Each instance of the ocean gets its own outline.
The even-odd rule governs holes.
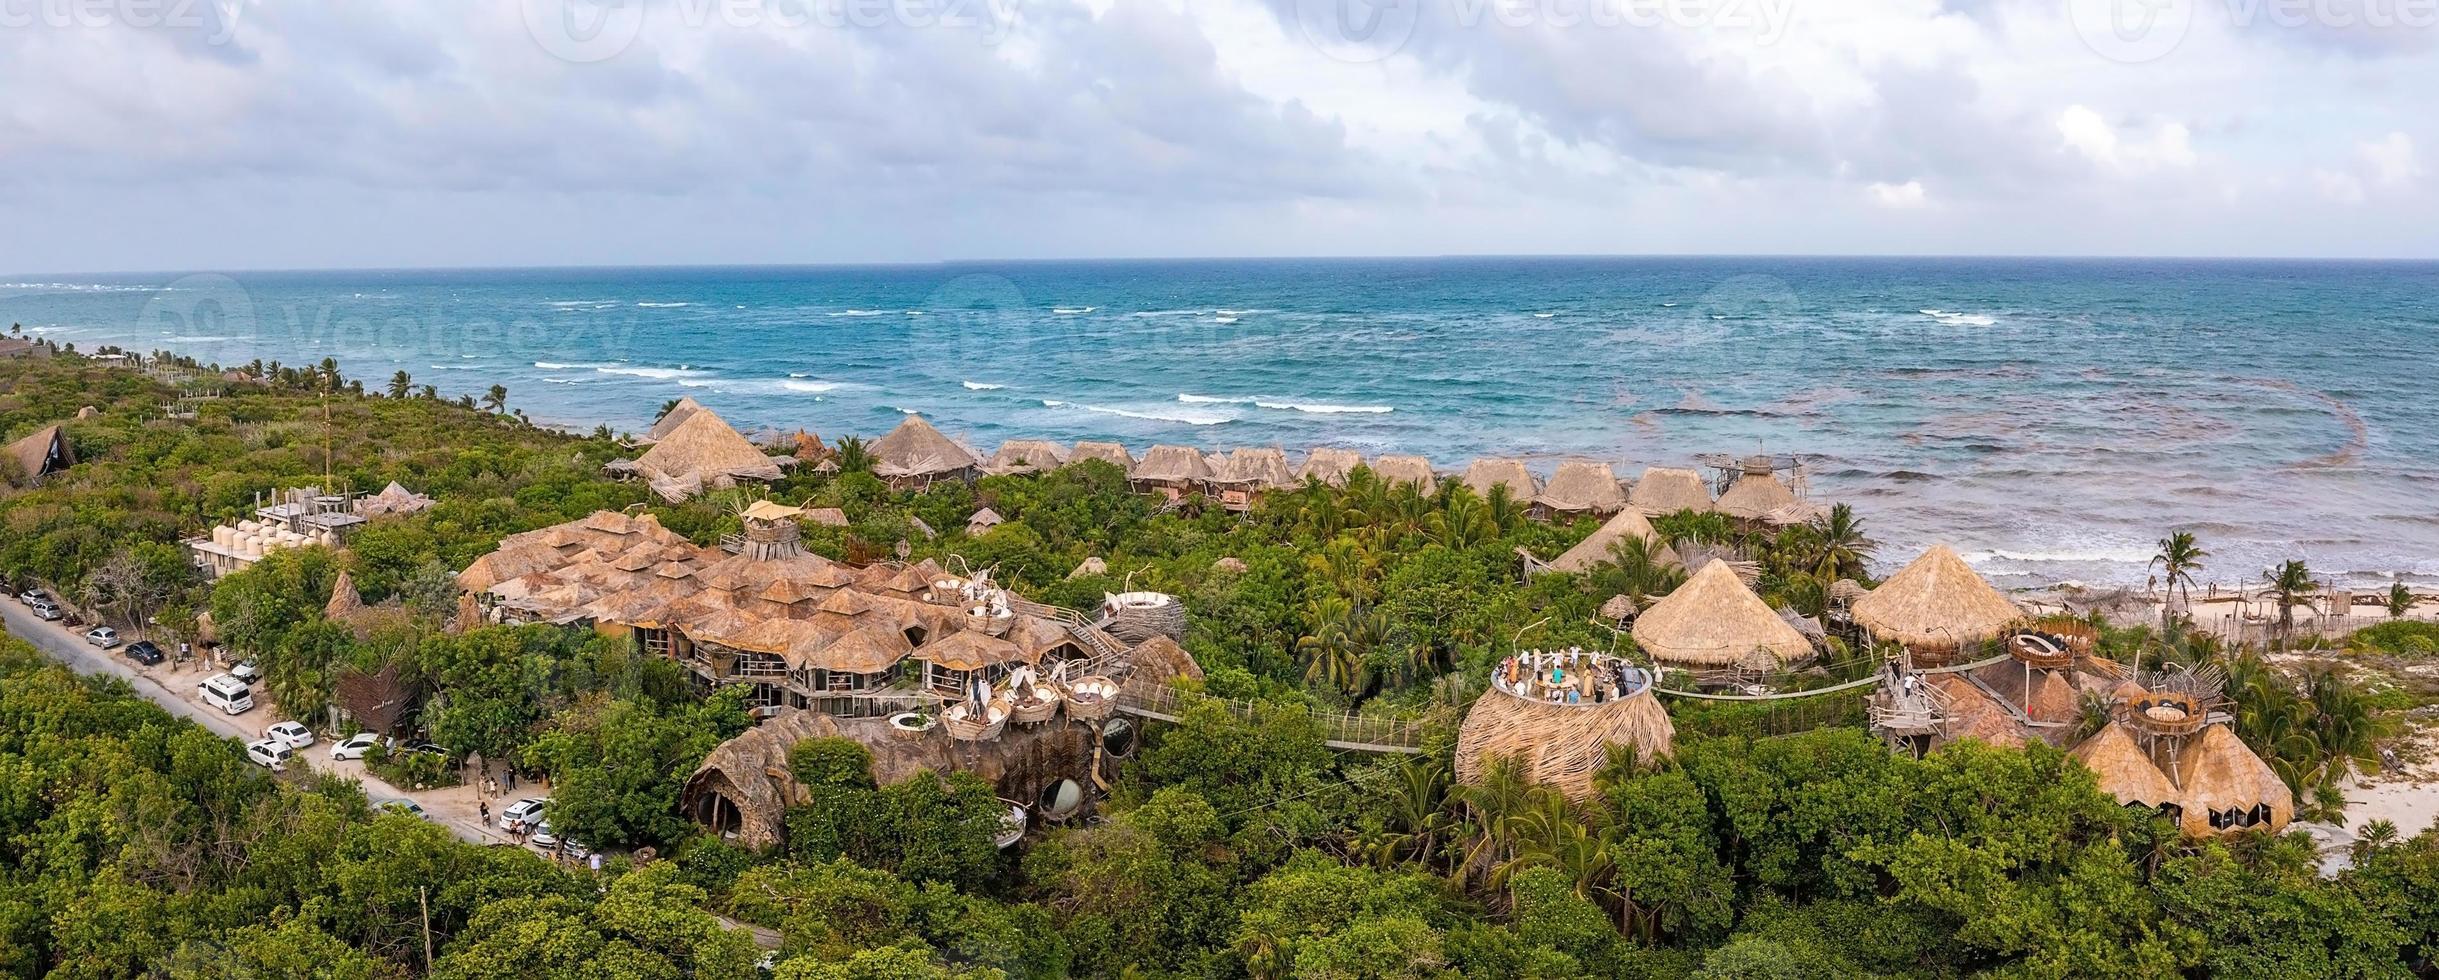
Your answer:
[[[961,263],[930,266],[568,269],[0,277],[0,321],[82,348],[170,349],[218,363],[338,361],[374,390],[399,369],[451,396],[505,384],[512,404],[539,422],[642,431],[664,401],[690,394],[749,432],[762,427],[875,437],[914,411],[985,453],[1007,437],[1300,449],[1316,444],[1424,454],[1450,472],[1477,455],[1524,455],[1545,472],[1566,455],[1611,459],[1630,477],[1647,465],[1690,466],[1696,453],[1800,453],[1810,496],[1854,503],[1890,566],[1944,540],[2005,586],[2144,584],[2155,541],[2172,529],[2194,530],[2213,554],[2203,578],[2235,584],[2288,556],[2361,585],[2399,574],[2439,582],[2439,263],[1835,258],[1451,258],[1445,259]]]

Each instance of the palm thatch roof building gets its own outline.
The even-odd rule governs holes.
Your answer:
[[[1089,460],[1099,460],[1115,466],[1124,474],[1131,474],[1136,465],[1136,460],[1120,443],[1110,442],[1078,441],[1070,457],[1070,463],[1079,463]]]
[[[1714,503],[1699,474],[1695,470],[1681,468],[1647,467],[1631,489],[1630,503],[1651,517],[1687,511],[1705,513],[1713,509]]]
[[[685,500],[706,488],[728,488],[743,480],[777,480],[783,475],[779,465],[714,413],[698,407],[633,464],[659,495],[673,502]]]
[[[1066,465],[1067,454],[1058,444],[1042,440],[1006,440],[982,467],[987,472],[1000,475],[1040,472]]]
[[[1546,656],[1571,657],[1568,677],[1596,685],[1597,695],[1587,699],[1576,689],[1574,703],[1536,694],[1548,685],[1517,664],[1535,654],[1512,658],[1496,671],[1491,688],[1472,704],[1461,726],[1454,761],[1459,783],[1479,784],[1498,760],[1511,761],[1525,781],[1554,788],[1571,801],[1582,802],[1594,795],[1593,778],[1606,763],[1611,746],[1628,746],[1647,762],[1673,752],[1673,723],[1651,692],[1650,676],[1615,657],[1576,652]],[[1512,671],[1518,676],[1513,682],[1500,675]],[[1556,690],[1572,690],[1564,680]]]
[[[1776,474],[1767,461],[1747,463],[1741,474],[1717,500],[1714,509],[1729,516],[1745,520],[1761,520],[1774,511],[1798,502],[1796,495]]]
[[[2156,764],[2122,725],[2111,722],[2070,750],[2069,754],[2096,774],[2100,788],[2126,805],[2155,809],[2180,806],[2185,795]]]
[[[1639,615],[1631,632],[1639,649],[1659,661],[1707,667],[1735,667],[1754,670],[1772,670],[1811,654],[1811,644],[1758,597],[1724,561],[1714,560],[1701,568],[1684,584]]]
[[[1622,509],[1594,532],[1547,564],[1546,569],[1581,574],[1599,565],[1617,560],[1615,551],[1628,537],[1643,540],[1654,562],[1667,565],[1682,565],[1679,557],[1644,516],[1637,509]]]
[[[1607,464],[1585,460],[1569,460],[1562,463],[1535,499],[1535,503],[1544,510],[1556,514],[1584,514],[1605,515],[1613,513],[1625,507],[1625,495],[1620,491],[1616,477]]]
[[[1196,448],[1173,445],[1155,445],[1145,453],[1129,474],[1129,483],[1139,491],[1156,492],[1173,501],[1205,490],[1214,474],[1207,459]]]
[[[1936,544],[1880,586],[1852,600],[1851,618],[1879,641],[1903,645],[1920,659],[1945,660],[1962,648],[1994,639],[2024,614],[1944,544]]]
[[[324,609],[324,618],[332,621],[343,622],[364,611],[366,607],[359,592],[354,585],[349,571],[342,569],[334,581],[331,595]]]
[[[2187,835],[2198,836],[2257,828],[2279,833],[2293,818],[2294,794],[2276,772],[2224,725],[2213,725],[2205,729],[2184,754],[2180,826]]]
[[[1429,496],[1436,491],[1436,477],[1428,458],[1412,455],[1383,455],[1372,461],[1371,469],[1387,485],[1412,484],[1421,495]]]
[[[1331,487],[1344,487],[1353,470],[1362,465],[1361,455],[1349,450],[1325,447],[1315,447],[1308,452],[1296,475],[1298,481],[1314,480]]]
[[[1521,503],[1530,503],[1539,493],[1541,488],[1538,481],[1522,461],[1510,458],[1478,458],[1469,463],[1461,481],[1477,495],[1485,499],[1490,497],[1494,488],[1504,486],[1509,499]]]
[[[14,465],[16,478],[31,484],[40,482],[43,477],[65,470],[76,463],[76,458],[61,426],[54,423],[9,444],[0,456]]]
[[[367,517],[412,514],[430,508],[435,502],[430,496],[410,491],[398,482],[392,481],[379,493],[357,500],[356,506],[359,513]]]
[[[922,488],[944,480],[970,480],[981,465],[973,453],[941,433],[918,415],[909,414],[900,424],[870,446],[874,474],[896,489]]]
[[[1291,487],[1297,483],[1287,463],[1284,451],[1270,447],[1237,448],[1217,466],[1210,481],[1225,509],[1241,512],[1250,508],[1254,496],[1263,491]]]
[[[647,433],[644,442],[657,442],[670,436],[691,416],[707,409],[690,396],[683,396],[657,420]]]
[[[1004,523],[1005,519],[994,510],[987,506],[978,510],[968,518],[967,533],[973,536],[979,536]]]

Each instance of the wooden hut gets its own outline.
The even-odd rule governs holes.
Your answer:
[[[778,480],[783,473],[778,465],[713,412],[699,408],[690,414],[634,463],[656,492],[671,502],[683,501],[706,487],[721,488],[733,486],[740,480]]]
[[[19,477],[30,485],[51,474],[66,470],[78,462],[60,424],[47,426],[9,444],[2,455],[13,462]]]
[[[2174,815],[2181,809],[2183,793],[2157,765],[2123,726],[2112,722],[2071,749],[2069,754],[2095,774],[2100,788],[2125,805],[2167,811]]]
[[[1412,484],[1421,495],[1430,496],[1437,490],[1436,477],[1428,459],[1414,455],[1382,455],[1373,460],[1370,465],[1375,475],[1388,485]]]
[[[1519,460],[1508,458],[1477,458],[1469,464],[1462,477],[1462,482],[1477,495],[1487,500],[1496,487],[1505,487],[1508,499],[1520,503],[1531,503],[1541,490],[1540,485],[1528,468]]]
[[[1205,492],[1214,474],[1203,454],[1194,448],[1174,445],[1154,445],[1143,457],[1129,474],[1129,484],[1140,492],[1155,493],[1170,501]]]
[[[1004,523],[1004,519],[988,506],[976,511],[969,519],[966,532],[971,536],[979,536]]]
[[[874,475],[880,477],[894,489],[919,489],[941,481],[973,479],[980,467],[980,461],[969,451],[941,433],[918,415],[909,414],[897,427],[870,446]]]
[[[1350,450],[1316,446],[1308,452],[1296,475],[1299,482],[1313,480],[1332,487],[1344,487],[1353,470],[1363,464],[1360,455]]]
[[[1724,561],[1713,560],[1694,573],[1687,582],[1640,614],[1631,630],[1638,648],[1656,660],[1708,668],[1739,668],[1751,670],[1773,670],[1811,654],[1810,643],[1758,597]]]
[[[1796,495],[1777,475],[1769,459],[1757,457],[1744,463],[1741,473],[1715,503],[1714,509],[1729,516],[1744,520],[1760,521],[1773,512],[1798,502]]]
[[[1233,450],[1211,480],[1225,508],[1235,512],[1250,509],[1253,498],[1262,491],[1295,486],[1296,480],[1281,449],[1268,447],[1250,447]]]
[[[975,630],[961,630],[914,650],[913,658],[925,664],[922,682],[924,689],[955,699],[965,697],[970,682],[977,678],[994,683],[1005,677],[1023,658],[1023,649],[1016,643]]]
[[[667,438],[695,413],[705,411],[705,407],[689,396],[683,396],[658,418],[642,441],[650,444]]]
[[[1058,444],[1042,440],[1006,440],[982,467],[986,472],[999,475],[1034,473],[1056,468],[1065,465],[1068,455]]]
[[[1607,464],[1585,460],[1569,460],[1562,463],[1534,501],[1541,510],[1556,515],[1586,514],[1603,515],[1615,513],[1625,506],[1624,494],[1620,492],[1615,475]]]
[[[1542,567],[1548,570],[1575,573],[1586,572],[1599,565],[1615,561],[1614,549],[1627,538],[1639,538],[1646,542],[1655,561],[1668,565],[1681,565],[1679,557],[1644,516],[1634,508],[1621,510],[1590,535]]]
[[[1645,681],[1634,691],[1607,702],[1570,704],[1520,696],[1496,683],[1471,705],[1461,725],[1453,762],[1459,783],[1476,784],[1483,779],[1494,760],[1511,759],[1527,782],[1552,787],[1570,800],[1581,803],[1594,795],[1593,779],[1606,762],[1610,746],[1632,746],[1645,761],[1673,753],[1673,724]]]
[[[1681,468],[1647,467],[1631,489],[1629,497],[1630,504],[1651,517],[1684,512],[1706,513],[1713,509],[1714,503],[1699,474],[1695,470]]]
[[[1122,474],[1131,474],[1136,465],[1136,460],[1120,443],[1111,442],[1078,441],[1069,459],[1069,463],[1079,463],[1089,460],[1099,460],[1117,467]]]
[[[2213,725],[2204,730],[2184,754],[2180,826],[2187,835],[2203,836],[2261,828],[2274,834],[2283,830],[2292,819],[2294,806],[2293,792],[2278,775],[2225,725]]]
[[[1936,544],[1877,588],[1851,601],[1851,618],[1879,641],[1901,644],[1923,662],[1946,662],[1962,648],[1992,640],[2023,616],[2020,611],[1945,544]]]
[[[332,705],[354,722],[356,730],[387,733],[397,730],[420,704],[420,692],[408,675],[393,661],[372,672],[349,669],[341,672],[334,683]]]
[[[324,618],[336,622],[344,622],[363,612],[366,608],[348,570],[342,569],[334,582],[331,595],[324,609]]]

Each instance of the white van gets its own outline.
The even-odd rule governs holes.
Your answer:
[[[229,715],[241,714],[254,706],[249,685],[228,674],[219,674],[211,677],[203,682],[200,689],[204,703],[222,710]]]

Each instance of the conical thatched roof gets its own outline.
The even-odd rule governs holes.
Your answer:
[[[960,630],[915,650],[913,658],[927,661],[949,669],[969,671],[1022,659],[1023,650],[1013,642],[972,630]]]
[[[1714,503],[1699,474],[1690,469],[1657,467],[1647,467],[1630,492],[1630,501],[1632,505],[1653,516],[1689,511],[1699,513],[1711,511]]]
[[[1069,463],[1079,463],[1089,460],[1099,460],[1118,467],[1122,473],[1131,473],[1136,464],[1135,459],[1122,444],[1113,442],[1078,441],[1069,457]]]
[[[2124,804],[2152,807],[2178,803],[2183,794],[2156,765],[2122,726],[2113,721],[2070,750],[2069,754],[2096,774],[2100,788]]]
[[[1004,442],[985,464],[984,469],[996,474],[1026,473],[1052,469],[1065,464],[1067,457],[1065,450],[1057,444],[1041,440],[1009,440]]]
[[[2018,747],[2027,744],[2024,728],[2003,705],[1959,674],[1929,674],[1926,682],[1942,691],[1947,708],[1947,715],[1937,741],[1943,745],[1966,739],[1976,739],[1993,746]]]
[[[1383,482],[1390,485],[1405,484],[1414,484],[1419,493],[1428,496],[1436,491],[1436,478],[1430,463],[1425,457],[1410,455],[1383,455],[1372,461],[1371,469]]]
[[[1772,512],[1799,502],[1793,492],[1772,472],[1748,472],[1739,476],[1717,500],[1715,509],[1732,517],[1748,520],[1761,520]]]
[[[1284,451],[1273,447],[1250,447],[1234,449],[1216,478],[1217,482],[1259,489],[1276,489],[1294,486],[1297,480],[1287,463]]]
[[[870,446],[874,474],[883,477],[915,477],[952,474],[978,466],[979,462],[972,453],[941,433],[918,415],[907,415],[900,424]]]
[[[1947,546],[1937,543],[1879,587],[1852,601],[1852,619],[1881,641],[1899,643],[1911,649],[1949,653],[1962,646],[1992,639],[2023,614]]]
[[[1493,689],[1474,702],[1461,725],[1454,761],[1458,781],[1469,785],[1480,781],[1494,759],[1515,759],[1528,782],[1552,787],[1571,800],[1581,802],[1593,796],[1593,777],[1606,762],[1608,745],[1635,745],[1644,761],[1673,753],[1673,728],[1666,711],[1647,689],[1602,705],[1569,705],[1535,702]]]
[[[1539,483],[1520,460],[1509,458],[1477,458],[1469,464],[1461,481],[1479,496],[1488,499],[1494,487],[1505,485],[1509,499],[1519,502],[1531,502],[1540,491]]]
[[[478,628],[483,624],[483,617],[474,593],[470,592],[460,592],[457,610],[447,630],[452,633],[461,633]]]
[[[1625,502],[1614,475],[1607,464],[1583,460],[1569,460],[1562,463],[1536,499],[1537,503],[1556,512],[1606,514],[1621,509]]]
[[[969,533],[979,533],[995,527],[1005,522],[1004,518],[994,510],[988,507],[984,507],[970,516],[968,526]]]
[[[1174,640],[1165,636],[1154,636],[1130,648],[1128,655],[1134,678],[1164,684],[1175,678],[1201,679],[1205,676],[1203,670],[1190,654]]]
[[[1070,579],[1108,574],[1108,570],[1106,562],[1098,556],[1090,556],[1079,563],[1066,577]]]
[[[1612,597],[1601,606],[1598,613],[1601,618],[1613,622],[1618,622],[1632,617],[1638,611],[1634,602],[1628,595],[1620,594]]]
[[[1658,660],[1707,666],[1725,666],[1745,661],[1756,651],[1764,651],[1782,663],[1809,655],[1811,645],[1762,601],[1724,561],[1714,561],[1700,568],[1687,582],[1640,614],[1632,630],[1638,648]]]
[[[60,425],[50,425],[8,445],[4,452],[6,457],[15,459],[24,478],[31,480],[67,468],[77,461]]]
[[[711,411],[697,409],[635,462],[646,474],[680,482],[718,483],[724,479],[739,478],[774,480],[781,478],[781,469],[759,449]]]
[[[2291,790],[2268,765],[2224,725],[2211,725],[2187,747],[2180,760],[2184,778],[2182,784],[2182,827],[2187,834],[2203,835],[2221,832],[2210,826],[2210,811],[2247,810],[2266,803],[2270,818],[2262,826],[2275,833],[2292,819],[2294,802]]]
[[[646,441],[656,442],[666,438],[695,413],[705,411],[705,407],[689,396],[680,398],[671,408],[658,419],[647,433]]]
[[[1209,481],[1213,474],[1202,453],[1194,448],[1174,445],[1156,445],[1149,449],[1128,476],[1133,481],[1183,484],[1196,484]]]
[[[1316,480],[1328,486],[1344,487],[1351,472],[1362,463],[1360,455],[1350,450],[1325,447],[1315,447],[1309,451],[1296,475],[1299,482],[1309,479]]]
[[[343,568],[335,580],[331,596],[326,605],[324,613],[326,619],[334,621],[344,621],[364,610],[365,606],[357,589],[353,584],[351,574]]]
[[[1550,562],[1550,567],[1560,571],[1579,573],[1588,571],[1598,565],[1614,561],[1613,547],[1630,536],[1643,539],[1651,546],[1653,558],[1661,564],[1680,565],[1680,559],[1639,511],[1630,508],[1621,510],[1593,533]]]

